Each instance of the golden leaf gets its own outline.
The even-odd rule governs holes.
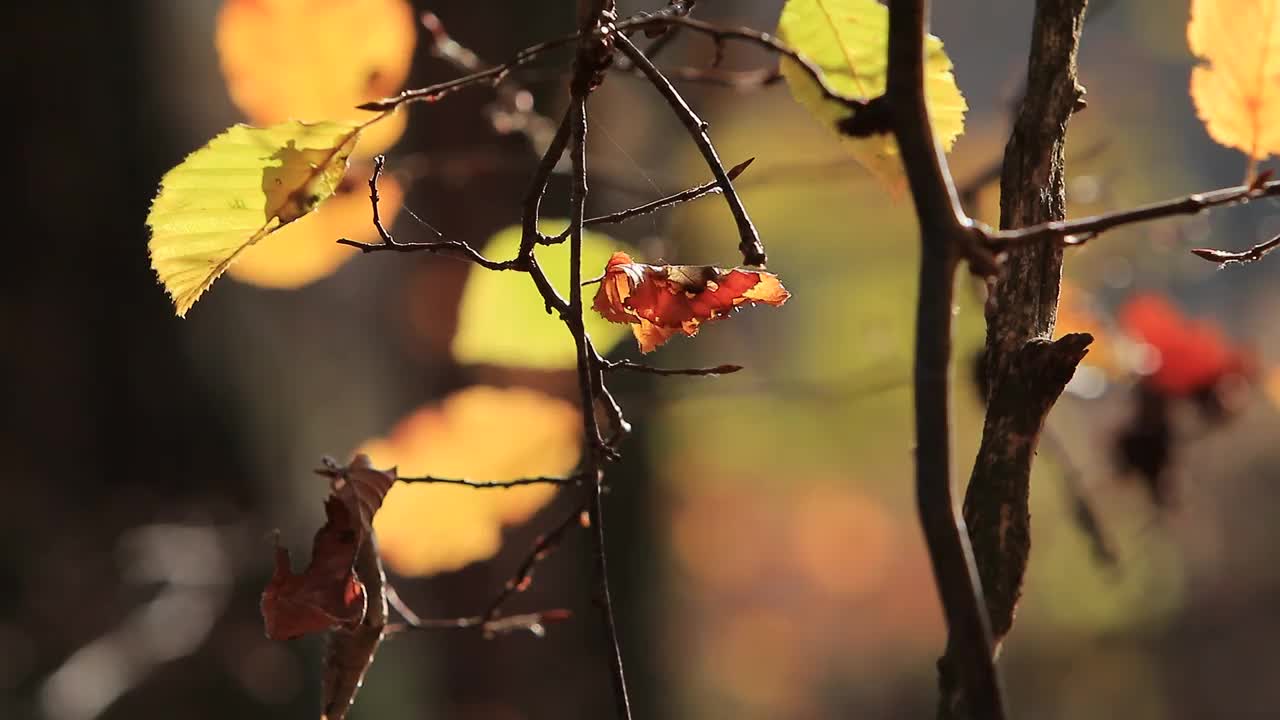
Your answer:
[[[579,411],[570,403],[527,389],[474,386],[455,393],[436,406],[423,407],[402,420],[387,438],[371,440],[362,449],[377,467],[397,466],[399,477],[430,475],[479,481],[501,481],[533,476],[562,476],[572,470],[579,458],[581,423]],[[554,485],[532,485],[506,489],[478,489],[460,486],[422,483],[396,483],[373,521],[383,560],[399,574],[420,576],[456,569],[494,555],[500,547],[502,526],[525,521],[555,494]]]
[[[406,0],[350,0],[336,1],[280,0],[227,0],[217,17],[216,43],[221,65],[232,100],[256,124],[268,125],[295,118],[324,118],[365,122],[372,115],[354,108],[359,104],[398,93],[407,78],[416,40],[414,11]],[[363,135],[356,157],[370,157],[390,147],[404,131],[407,116],[398,112]]]
[[[1280,51],[1280,0],[1193,0],[1187,34],[1191,52],[1207,63],[1193,68],[1190,86],[1191,96],[1210,136],[1220,144],[1240,150],[1249,156],[1250,177],[1257,161],[1280,151]]]
[[[316,209],[335,191],[345,174],[348,158],[364,126],[331,122],[314,123],[287,122],[262,129],[236,124],[193,153],[164,176],[146,221],[151,231],[149,251],[153,269],[173,299],[177,314],[183,317],[203,292],[250,246]]]
[[[874,0],[787,0],[778,24],[778,36],[820,68],[830,89],[851,98],[869,100],[884,93],[887,79],[888,9]],[[931,35],[926,40],[925,93],[934,134],[944,150],[949,151],[963,129],[967,104],[956,84],[951,62],[938,38]],[[859,139],[841,134],[842,145],[883,184],[895,193],[900,192],[906,181],[895,139],[889,133]],[[794,62],[784,59],[779,68],[794,98],[825,126],[838,133],[838,123],[851,115],[848,107],[823,96],[817,83]]]

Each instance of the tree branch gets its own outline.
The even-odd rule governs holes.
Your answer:
[[[398,481],[414,484],[443,484],[464,486],[479,489],[506,489],[524,486],[546,484],[562,486],[580,484],[583,478],[577,475],[566,477],[551,477],[547,476],[524,478],[507,481],[475,481],[467,479],[443,478],[432,476],[408,477],[397,477]]]
[[[535,59],[546,51],[569,45],[580,39],[580,33],[574,33],[528,47],[520,50],[510,61],[451,80],[422,88],[404,91],[395,96],[362,104],[357,109],[373,111],[383,111],[390,110],[405,104],[419,102],[435,102],[452,93],[470,86],[486,82],[493,84],[500,82],[510,71]]]
[[[1028,241],[1010,250],[1004,268],[989,280],[984,377],[988,393],[983,436],[965,497],[964,516],[985,594],[986,605],[996,648],[1011,628],[1030,549],[1029,483],[1032,463],[1044,420],[1093,340],[1088,334],[1073,334],[1052,342],[1062,266],[1062,248],[1059,244]],[[1001,228],[1015,228],[1058,220],[1065,216],[1064,152],[1066,127],[1084,92],[1076,80],[1076,57],[1087,0],[1037,0],[1024,96],[1006,149],[1001,181]],[[939,666],[942,695],[938,713],[941,718],[986,718],[980,704],[956,677],[970,660],[953,633]]]
[[[1067,245],[1078,245],[1111,229],[1137,223],[1183,215],[1195,215],[1211,208],[1245,203],[1257,199],[1280,196],[1280,181],[1267,181],[1260,183],[1218,189],[1153,203],[1135,208],[1078,219],[1044,221],[1022,228],[987,233],[987,241],[992,247],[1000,249],[1055,239]]]
[[[889,49],[886,100],[913,198],[921,234],[922,253],[917,310],[914,381],[916,448],[916,480],[918,509],[949,631],[961,656],[964,684],[980,717],[998,719],[1005,717],[1001,689],[992,659],[985,607],[966,533],[952,498],[950,479],[948,387],[953,286],[957,247],[966,242],[972,228],[960,209],[944,157],[935,140],[925,100],[924,81],[924,42],[927,32],[928,0],[892,0],[889,5]]]
[[[767,256],[756,229],[732,184],[732,180],[727,174],[707,133],[708,125],[697,116],[670,82],[625,35],[618,34],[616,46],[649,80],[664,98],[683,124],[704,158],[724,196],[736,223],[740,238],[739,248],[745,265],[766,266]]]

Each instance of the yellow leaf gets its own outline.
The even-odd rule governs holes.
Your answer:
[[[304,286],[332,273],[360,251],[334,242],[339,238],[346,237],[362,242],[379,242],[380,238],[372,223],[372,213],[367,187],[361,182],[350,182],[350,177],[368,173],[349,171],[347,177],[333,196],[310,215],[292,223],[273,234],[270,241],[253,245],[246,249],[228,271],[228,275],[239,281],[262,287],[281,289],[294,289]],[[404,191],[394,177],[385,175],[379,181],[380,215],[385,226],[390,227],[402,204]]]
[[[779,21],[778,36],[821,69],[830,89],[851,98],[868,100],[885,93],[887,74],[888,16],[886,8],[874,0],[787,0]],[[795,62],[784,59],[780,69],[794,98],[830,130],[839,134],[848,151],[883,184],[896,194],[904,187],[905,177],[894,138],[889,133],[866,138],[854,138],[839,133],[838,122],[851,116],[848,108],[823,96],[817,83]],[[935,136],[948,152],[963,129],[967,104],[956,84],[951,63],[939,39],[930,34],[926,44],[926,98]]]
[[[576,348],[573,338],[560,319],[545,312],[543,300],[527,275],[514,273],[497,273],[473,266],[469,272],[460,303],[457,331],[452,342],[453,355],[459,363],[476,364],[483,363],[541,369],[571,368],[576,365]],[[615,250],[629,248],[602,233],[586,230],[583,237],[583,278],[591,278],[603,268]],[[567,299],[569,272],[569,247],[567,243],[537,248],[538,262],[552,284]],[[610,323],[589,310],[583,320],[598,352],[605,353],[630,332],[626,326]],[[483,249],[492,259],[510,259],[517,254],[521,233],[520,227],[510,227],[494,235]],[[568,223],[564,220],[544,220],[540,230],[547,235],[557,235]],[[587,288],[584,293],[593,293],[595,289]]]
[[[563,476],[572,470],[579,458],[581,422],[577,408],[567,402],[524,388],[469,387],[448,397],[438,406],[423,407],[399,422],[388,438],[371,440],[359,451],[368,454],[376,467],[396,466],[401,477],[430,475],[479,481],[502,481],[534,476]],[[373,520],[382,557],[398,574],[418,576],[459,569],[467,564],[492,557],[501,546],[501,527],[525,521],[556,493],[554,485],[531,485],[505,489],[478,489],[461,486],[418,483],[396,483]]]
[[[1251,169],[1257,160],[1280,152],[1280,41],[1280,0],[1193,0],[1187,32],[1191,52],[1208,63],[1193,68],[1189,89],[1199,115],[1211,137],[1220,144],[1241,150],[1249,156]]]
[[[214,280],[224,272],[245,248],[312,211],[335,191],[346,170],[347,159],[362,129],[359,125],[330,122],[311,124],[288,122],[263,129],[238,124],[225,131],[164,175],[146,222],[151,230],[149,249],[153,269],[173,299],[178,316],[183,316]]]
[[[227,0],[218,15],[215,42],[228,89],[234,101],[254,124],[269,125],[292,119],[324,118],[364,122],[372,115],[354,108],[359,104],[398,93],[407,78],[416,40],[414,9],[404,0]],[[404,131],[407,116],[398,113],[363,135],[356,157],[370,157],[390,147]]]

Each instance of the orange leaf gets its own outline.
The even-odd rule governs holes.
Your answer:
[[[386,472],[373,469],[367,456],[358,455],[347,468],[335,470],[331,494],[325,502],[326,522],[314,536],[311,562],[302,574],[294,574],[291,568],[289,551],[277,546],[273,576],[262,595],[261,608],[268,637],[277,640],[291,639],[310,633],[339,628],[352,629],[363,621],[368,601],[366,584],[381,588],[380,578],[360,579],[356,569],[357,555],[365,542],[370,542],[372,519],[395,480],[394,471]]]
[[[340,2],[316,2],[305,0],[226,0],[217,18],[216,43],[227,86],[234,102],[255,124],[268,125],[290,119],[367,120],[372,114],[354,109],[358,104],[396,94],[407,78],[417,37],[413,8],[404,0],[344,0]],[[366,129],[356,149],[357,156],[370,157],[392,145],[404,131],[406,115],[399,113]]]
[[[1158,359],[1145,381],[1153,388],[1167,395],[1186,396],[1211,389],[1220,381],[1231,375],[1250,375],[1254,364],[1249,353],[1231,345],[1216,326],[1187,318],[1163,296],[1149,294],[1135,297],[1126,303],[1119,312],[1120,322],[1127,332],[1148,345],[1158,353]]]
[[[397,465],[401,477],[427,475],[483,481],[501,481],[541,475],[561,476],[570,471],[580,457],[581,417],[574,405],[529,389],[475,386],[461,390],[436,405],[424,406],[400,421],[387,438],[371,440],[361,448],[381,466]],[[400,482],[390,492],[374,523],[382,557],[397,574],[420,576],[458,569],[468,564],[491,557],[499,550],[502,527],[524,521],[551,499],[557,488],[552,485],[535,485],[498,490],[435,484]]]
[[[784,303],[791,296],[773,273],[739,268],[725,270],[714,266],[660,266],[634,263],[626,253],[616,252],[608,263],[593,305],[596,311],[612,322],[630,324],[643,353],[650,352],[678,333],[694,337],[702,323],[724,318],[744,303],[764,303],[776,306]]]
[[[1223,145],[1241,150],[1249,156],[1251,169],[1258,159],[1280,152],[1280,56],[1280,0],[1193,0],[1187,34],[1191,52],[1208,63],[1192,69],[1190,91],[1199,115],[1212,138]]]

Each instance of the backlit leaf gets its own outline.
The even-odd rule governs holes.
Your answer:
[[[887,79],[888,16],[886,8],[875,0],[787,0],[779,21],[778,36],[820,68],[832,90],[851,98],[869,100],[884,93]],[[950,60],[944,51],[941,40],[931,35],[926,41],[926,97],[935,135],[945,150],[949,150],[963,130],[967,104],[956,83]],[[895,139],[889,133],[859,139],[841,134],[842,143],[860,163],[893,192],[900,192],[905,180]],[[823,97],[817,84],[795,62],[783,59],[781,71],[794,98],[830,130],[838,133],[837,124],[851,115],[846,107]]]
[[[165,175],[146,221],[151,230],[149,249],[153,269],[173,299],[178,316],[183,316],[215,279],[223,273],[244,249],[314,210],[336,190],[346,170],[348,158],[362,127],[347,123],[324,122],[313,124],[289,122],[265,128],[236,125],[219,135]]]
[[[1199,115],[1211,137],[1223,145],[1241,150],[1249,156],[1251,164],[1270,155],[1280,153],[1280,46],[1280,0],[1193,0],[1187,34],[1191,52],[1206,63],[1192,69],[1190,91]]]
[[[258,243],[247,248],[228,271],[228,275],[237,280],[262,287],[284,289],[299,288],[331,274],[352,257],[360,253],[357,249],[334,242],[339,238],[349,238],[362,242],[378,242],[380,238],[372,223],[372,215],[367,186],[351,179],[368,173],[357,168],[350,171],[333,196],[313,213],[294,222],[274,233],[269,242]],[[398,213],[403,200],[404,191],[394,177],[385,174],[379,181],[380,216],[388,228]]]
[[[659,266],[636,263],[624,252],[615,252],[608,263],[593,305],[594,309],[607,320],[630,325],[643,353],[651,352],[676,334],[695,336],[701,324],[727,317],[738,307],[745,304],[763,303],[776,306],[783,304],[790,296],[775,274],[738,268],[728,270],[712,266]]]
[[[398,93],[408,75],[416,39],[414,11],[406,0],[349,0],[320,2],[305,0],[226,0],[217,18],[216,41],[220,62],[231,97],[254,124],[269,125],[296,118],[304,119],[323,118],[363,122],[373,116],[368,112],[353,109],[359,104]],[[393,144],[403,132],[407,116],[400,112],[362,136],[356,156],[369,158]]]
[[[472,266],[460,302],[458,328],[452,343],[453,356],[461,363],[483,363],[541,369],[572,368],[576,363],[576,350],[573,338],[559,318],[545,312],[543,300],[528,276],[522,273],[498,272]],[[540,266],[563,297],[568,297],[569,262],[569,243],[537,248],[537,257]],[[583,278],[590,278],[606,263],[620,243],[601,233],[586,230],[583,235]],[[586,313],[586,328],[599,352],[605,353],[625,336],[625,330]],[[487,257],[508,260],[517,254],[521,233],[519,226],[498,232],[484,247]],[[541,229],[546,234],[557,235],[568,222],[563,220],[544,220]]]
[[[502,481],[534,476],[565,476],[579,460],[581,421],[577,408],[564,401],[522,388],[503,389],[479,386],[456,392],[437,406],[425,406],[400,421],[387,438],[371,440],[362,449],[378,467],[396,466],[400,477],[431,475],[480,481]],[[550,500],[557,488],[552,485],[531,485],[505,489],[477,489],[453,485],[399,482],[392,488],[374,521],[382,557],[392,569],[403,575],[424,575],[453,570],[493,556],[500,548],[502,527],[524,521]]]

